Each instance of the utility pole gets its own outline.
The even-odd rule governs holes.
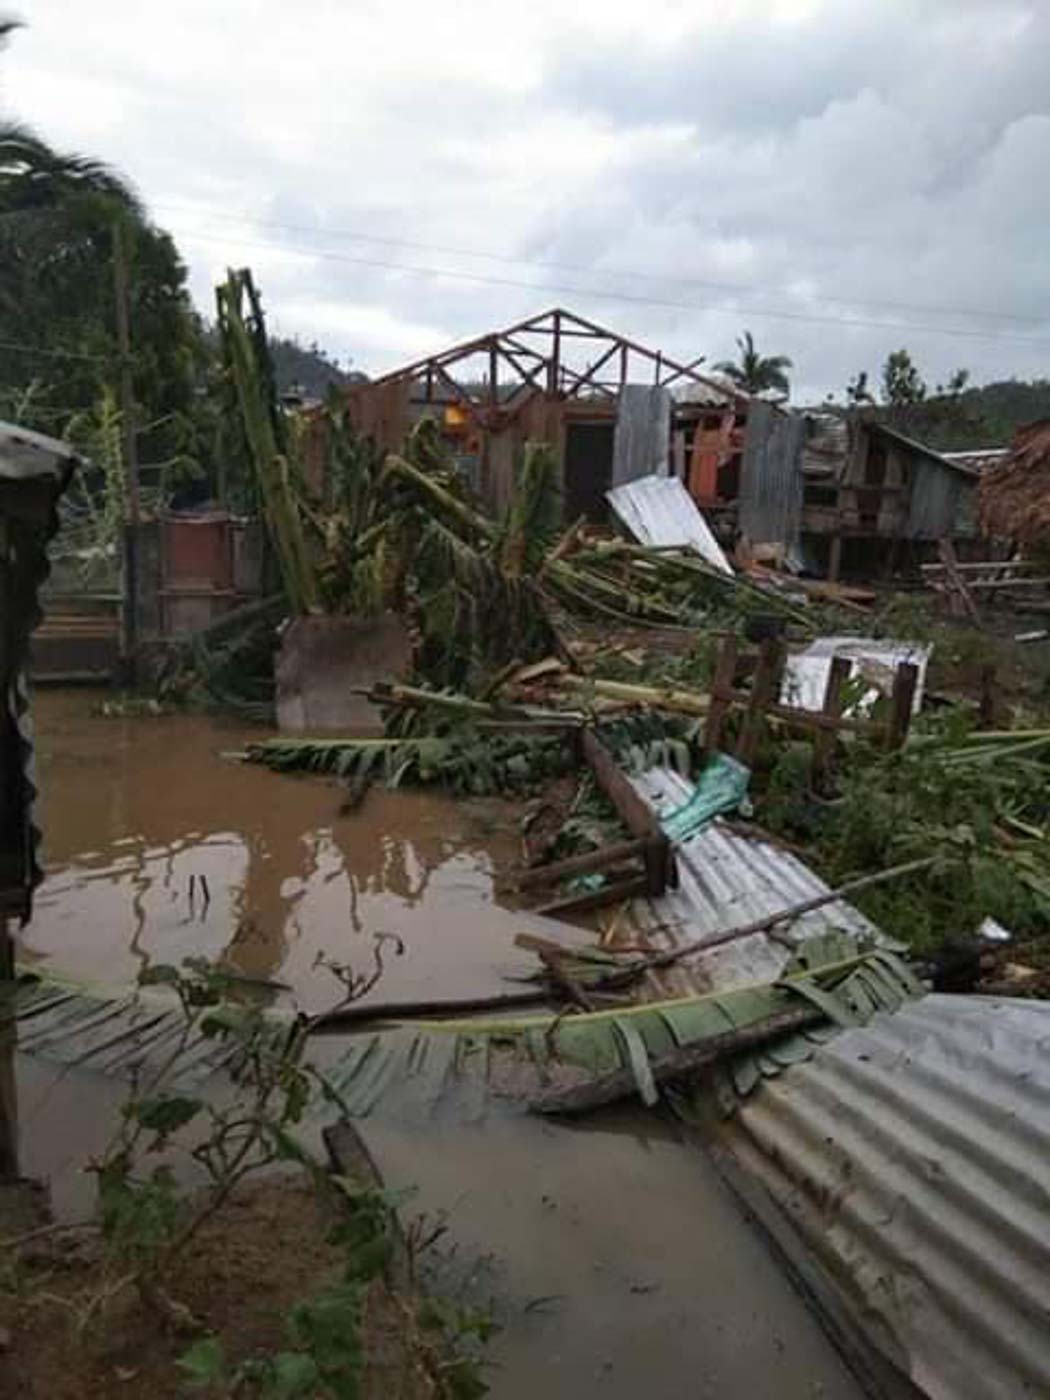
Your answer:
[[[128,681],[134,685],[137,676],[138,622],[140,501],[136,419],[132,375],[127,251],[124,222],[118,217],[112,227],[113,263],[117,337],[120,362],[120,395],[127,493],[127,507],[123,533],[123,571],[124,577],[123,624],[124,658]]]

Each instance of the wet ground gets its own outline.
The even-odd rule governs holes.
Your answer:
[[[518,808],[501,802],[463,803],[430,794],[371,792],[359,812],[341,816],[339,786],[319,779],[277,775],[223,757],[251,736],[201,716],[110,719],[97,714],[98,695],[75,692],[39,692],[35,702],[48,872],[18,951],[22,959],[97,984],[128,983],[144,963],[203,953],[248,976],[286,982],[309,1008],[328,1005],[339,992],[313,962],[319,954],[366,964],[374,932],[396,931],[408,944],[375,993],[383,999],[483,995],[509,990],[505,977],[532,968],[513,948],[514,932],[550,923],[500,908],[493,898],[494,871],[519,857]],[[475,1302],[493,1302],[502,1329],[492,1348],[492,1396],[502,1400],[544,1393],[552,1400],[586,1395],[742,1398],[774,1393],[788,1400],[860,1400],[861,1391],[704,1156],[652,1113],[630,1106],[575,1129],[514,1112],[471,1122],[372,1116],[360,1126],[366,1146],[390,1185],[418,1189],[412,1209],[447,1223],[442,1271],[476,1276]],[[60,1217],[89,1211],[92,1182],[77,1167],[105,1143],[123,1091],[118,1081],[18,1056],[24,1171],[49,1178]]]
[[[46,876],[18,950],[24,964],[45,962],[67,976],[105,985],[132,981],[142,966],[201,953],[244,975],[288,984],[309,1010],[335,1001],[340,990],[329,973],[313,966],[319,953],[365,970],[370,964],[373,933],[388,930],[406,939],[406,956],[390,960],[382,985],[383,998],[480,996],[508,989],[499,973],[527,970],[511,943],[523,920],[493,903],[494,870],[520,858],[518,807],[497,801],[456,801],[438,794],[373,790],[358,811],[341,815],[342,789],[318,777],[278,775],[227,756],[261,735],[199,714],[110,718],[98,713],[103,695],[87,690],[40,690],[34,700]],[[464,986],[464,966],[472,968],[471,985]]]

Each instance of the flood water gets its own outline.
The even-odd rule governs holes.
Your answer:
[[[510,990],[502,976],[524,966],[511,941],[523,922],[493,902],[495,869],[518,858],[518,809],[497,801],[458,801],[439,794],[372,789],[359,811],[341,816],[342,789],[322,777],[278,774],[227,756],[261,734],[195,714],[110,719],[97,713],[104,695],[84,690],[37,690],[34,699],[46,880],[37,892],[33,918],[19,940],[22,963],[45,963],[65,975],[106,986],[132,981],[144,965],[201,953],[248,977],[288,983],[301,1005],[312,1010],[338,1000],[341,991],[328,972],[313,966],[319,952],[364,971],[370,966],[374,932],[388,931],[404,937],[406,956],[388,961],[380,998],[480,996]]]

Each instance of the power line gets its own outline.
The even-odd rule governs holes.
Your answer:
[[[676,277],[630,269],[596,269],[590,266],[497,253],[490,250],[471,249],[343,229],[324,229],[272,220],[234,215],[201,207],[159,202],[154,207],[178,213],[202,215],[210,220],[275,229],[281,231],[347,239],[353,241],[407,248],[418,251],[479,259],[514,266],[528,266],[551,270],[593,274],[599,271],[606,276],[701,288],[733,294],[776,293],[781,289],[757,284],[722,282],[692,277]],[[1043,325],[1048,318],[986,309],[942,306],[874,298],[821,295],[819,300],[823,303],[851,306],[883,307],[893,310],[986,318],[1035,325]]]
[[[524,281],[456,270],[398,263],[386,260],[365,258],[332,251],[237,238],[239,246],[266,251],[291,252],[307,257],[429,277],[440,277],[480,284],[502,286],[554,294],[613,300],[666,309],[695,311],[710,315],[739,317],[744,313],[757,317],[836,326],[899,331],[1036,346],[1050,345],[1050,338],[1011,335],[968,328],[956,328],[901,321],[881,321],[857,317],[824,316],[808,313],[752,307],[728,308],[699,303],[647,297],[624,292]],[[229,238],[192,232],[185,237],[227,246]]]
[[[68,358],[101,363],[108,363],[111,357],[83,352],[51,347],[47,348],[11,341],[0,341],[0,350],[9,350],[33,354],[49,358]]]

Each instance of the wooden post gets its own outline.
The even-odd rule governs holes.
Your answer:
[[[704,733],[704,750],[709,755],[719,750],[723,726],[732,702],[738,655],[737,637],[730,635],[724,639],[720,650],[712,683],[711,696]]]
[[[0,1180],[16,1180],[19,1175],[17,1093],[15,1074],[16,1023],[14,1007],[14,985],[13,952],[5,916],[0,912],[0,948],[4,955],[4,965],[0,971]]]
[[[745,714],[739,742],[737,748],[737,757],[749,767],[753,766],[764,731],[767,706],[777,700],[784,659],[784,645],[778,638],[767,638],[760,646],[759,657]]]
[[[112,229],[114,288],[117,336],[120,361],[120,395],[127,490],[127,515],[123,523],[124,565],[123,636],[127,678],[133,684],[136,676],[138,644],[138,604],[139,582],[138,556],[140,513],[139,471],[136,422],[132,373],[127,255],[123,222],[118,218]]]
[[[836,532],[832,537],[830,546],[828,570],[827,576],[829,581],[835,582],[839,579],[841,568],[842,546],[842,539],[840,534]]]
[[[851,674],[852,664],[848,657],[837,656],[833,658],[829,672],[822,710],[822,714],[833,723],[815,730],[813,745],[812,783],[817,790],[825,790],[829,781],[838,730],[831,726],[843,715],[844,687]]]
[[[982,667],[981,674],[981,690],[978,725],[978,729],[994,729],[996,725],[996,668],[994,664],[987,664]]]
[[[906,741],[910,726],[915,695],[919,677],[919,668],[913,663],[901,661],[896,670],[891,696],[890,713],[886,729],[886,747],[892,750],[901,748]]]
[[[980,617],[974,600],[960,572],[954,545],[950,539],[944,538],[938,542],[939,557],[944,567],[946,582],[948,587],[949,611],[956,615],[966,614],[975,625],[980,626]]]

